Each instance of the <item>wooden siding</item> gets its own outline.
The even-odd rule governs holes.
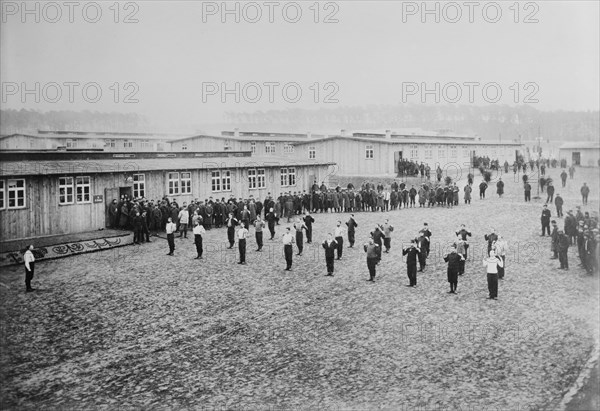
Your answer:
[[[90,176],[90,197],[91,203],[63,205],[59,205],[59,176],[37,176],[25,178],[26,192],[26,201],[25,208],[12,210],[0,210],[0,224],[3,240],[8,240],[98,230],[106,227],[106,206],[111,199],[104,198],[106,189],[125,187],[133,187],[133,183],[127,182],[125,173],[111,173],[109,174],[85,174]],[[231,169],[231,191],[211,192],[211,172],[207,170],[190,170],[192,179],[192,192],[188,194],[168,195],[168,177],[169,170],[140,172],[145,175],[145,197],[150,200],[159,200],[166,195],[171,199],[176,199],[179,204],[192,201],[197,198],[203,200],[211,197],[229,199],[230,195],[247,198],[251,195],[255,198],[264,199],[269,191],[273,197],[285,192],[309,190],[312,183],[308,177],[314,175],[317,180],[328,182],[328,176],[331,171],[325,165],[296,166],[296,185],[289,187],[281,187],[280,166],[265,168],[266,189],[249,189],[248,182],[247,168]],[[93,199],[94,195],[102,195],[102,201],[94,204]],[[64,176],[84,176],[82,174]]]

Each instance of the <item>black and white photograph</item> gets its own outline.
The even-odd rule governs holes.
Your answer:
[[[599,279],[600,157],[600,2],[594,0],[428,1],[378,0],[227,1],[107,0],[92,1],[0,0],[0,410],[199,410],[600,411],[600,283]]]

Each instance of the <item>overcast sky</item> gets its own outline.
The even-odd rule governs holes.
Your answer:
[[[445,8],[443,3],[427,3],[431,11],[438,7],[439,24],[434,13],[422,15],[421,2],[379,1],[297,2],[266,2],[227,4],[232,11],[237,6],[240,13],[222,14],[221,2],[159,1],[119,3],[118,14],[113,2],[99,2],[100,17],[95,6],[76,2],[69,22],[69,7],[58,1],[59,9],[36,2],[27,2],[32,13],[23,15],[22,3],[2,1],[1,50],[2,108],[59,109],[137,112],[159,119],[211,122],[221,121],[223,112],[401,103],[434,104],[436,91],[422,96],[422,83],[432,91],[438,82],[440,104],[488,104],[500,89],[502,97],[497,104],[530,104],[541,110],[599,110],[599,1],[557,1],[535,2],[476,2],[471,10],[461,1]],[[220,95],[222,83],[234,91],[236,81],[240,86],[238,104],[234,94]],[[36,93],[21,95],[23,86],[33,90],[36,82],[40,83],[39,103],[35,103]],[[75,82],[73,102],[69,101],[67,82]],[[99,86],[87,86],[86,101],[81,86],[93,82]],[[54,83],[59,83],[62,96],[59,100]],[[295,103],[297,88],[303,96]],[[96,88],[102,90],[102,97],[96,97]],[[274,90],[272,103],[268,91]]]

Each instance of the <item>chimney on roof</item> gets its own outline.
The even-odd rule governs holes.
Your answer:
[[[239,137],[239,128],[234,128],[234,137]]]
[[[392,131],[390,130],[385,130],[385,138],[387,139],[391,139]]]
[[[309,131],[307,131],[306,135],[307,139],[311,139],[312,137],[312,133]]]
[[[340,134],[342,136],[346,136],[346,129],[341,129]]]

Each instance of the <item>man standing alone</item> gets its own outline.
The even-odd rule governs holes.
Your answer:
[[[334,232],[335,234],[335,241],[337,244],[337,259],[340,260],[342,256],[343,250],[343,240],[344,230],[342,226],[341,228],[341,221],[338,221]]]
[[[389,219],[386,219],[384,225],[382,226],[382,230],[384,234],[384,240],[385,252],[388,253],[391,246],[391,233],[394,229],[392,225],[390,224],[389,223]]]
[[[30,292],[35,290],[31,286],[31,281],[34,276],[34,268],[35,258],[32,251],[33,251],[34,247],[33,245],[29,245],[27,250],[24,254],[25,276],[26,292]]]
[[[459,270],[460,261],[463,260],[463,256],[458,253],[455,245],[453,245],[451,252],[444,257],[444,261],[448,263],[447,272],[447,278],[450,285],[450,289],[449,293],[453,293],[456,294]]]

